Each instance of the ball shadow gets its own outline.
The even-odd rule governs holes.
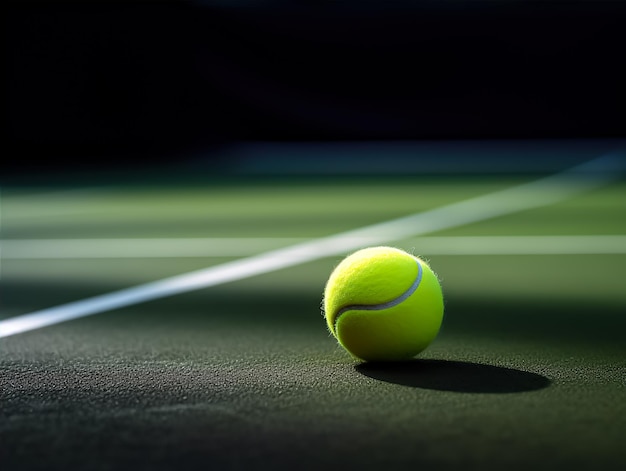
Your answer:
[[[368,377],[386,382],[417,388],[468,393],[514,393],[538,390],[548,387],[550,383],[549,379],[541,375],[510,368],[467,362],[440,360],[415,360],[396,362],[367,362],[355,366],[356,371]]]

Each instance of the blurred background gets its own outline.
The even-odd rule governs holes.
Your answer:
[[[5,48],[5,119],[10,155],[2,164],[4,175],[62,174],[70,170],[143,169],[189,161],[203,162],[206,173],[227,173],[250,161],[235,144],[254,142],[461,141],[487,139],[614,139],[626,136],[626,75],[623,58],[626,41],[626,3],[609,1],[370,1],[244,1],[203,0],[184,2],[7,2],[2,10]],[[292,151],[272,166],[279,169],[287,159],[296,172],[299,161],[306,167],[322,155],[327,161],[317,164],[318,171],[334,171],[333,164],[352,163],[343,151],[329,159],[325,148],[319,146],[300,158]],[[454,145],[445,152],[399,150],[398,167],[420,160],[432,166],[437,158],[457,160]],[[380,154],[375,147],[365,159],[380,169]],[[256,166],[269,165],[266,153]],[[502,156],[495,150],[490,159],[497,161]]]

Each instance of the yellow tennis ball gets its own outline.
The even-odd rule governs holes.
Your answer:
[[[388,247],[373,247],[360,250],[345,258],[333,271],[326,285],[324,297],[324,312],[328,327],[341,345],[355,357],[368,361],[399,360],[413,357],[426,348],[438,334],[443,318],[443,299],[441,287],[437,277],[426,262],[399,249]]]

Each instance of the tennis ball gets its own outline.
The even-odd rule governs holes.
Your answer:
[[[388,247],[372,247],[360,250],[348,256],[334,269],[325,287],[324,300],[324,313],[329,330],[349,353],[362,360],[371,361],[401,360],[413,357],[426,348],[436,337],[443,319],[443,299],[441,287],[436,276],[426,262],[399,249]]]

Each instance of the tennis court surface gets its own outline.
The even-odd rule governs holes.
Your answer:
[[[428,168],[401,173],[377,171],[326,175],[308,169],[297,176],[279,157],[298,147],[250,147],[237,150],[241,171],[217,178],[196,169],[154,172],[138,180],[113,174],[89,179],[71,175],[41,184],[15,179],[2,187],[2,302],[0,328],[0,466],[2,470],[57,469],[340,469],[622,469],[626,463],[626,349],[623,335],[626,327],[626,190],[623,141],[590,145],[571,159],[570,148],[524,168]],[[427,258],[442,281],[446,305],[443,329],[431,347],[413,361],[387,364],[361,363],[351,358],[329,335],[320,308],[325,280],[344,254],[368,244],[391,244]],[[363,158],[363,145],[341,144],[332,151]],[[455,161],[493,164],[473,146],[473,156]],[[246,156],[259,163],[266,173],[246,167]],[[28,322],[38,312],[40,327]],[[312,147],[300,144],[300,152],[313,152]],[[398,148],[389,147],[390,163]]]

